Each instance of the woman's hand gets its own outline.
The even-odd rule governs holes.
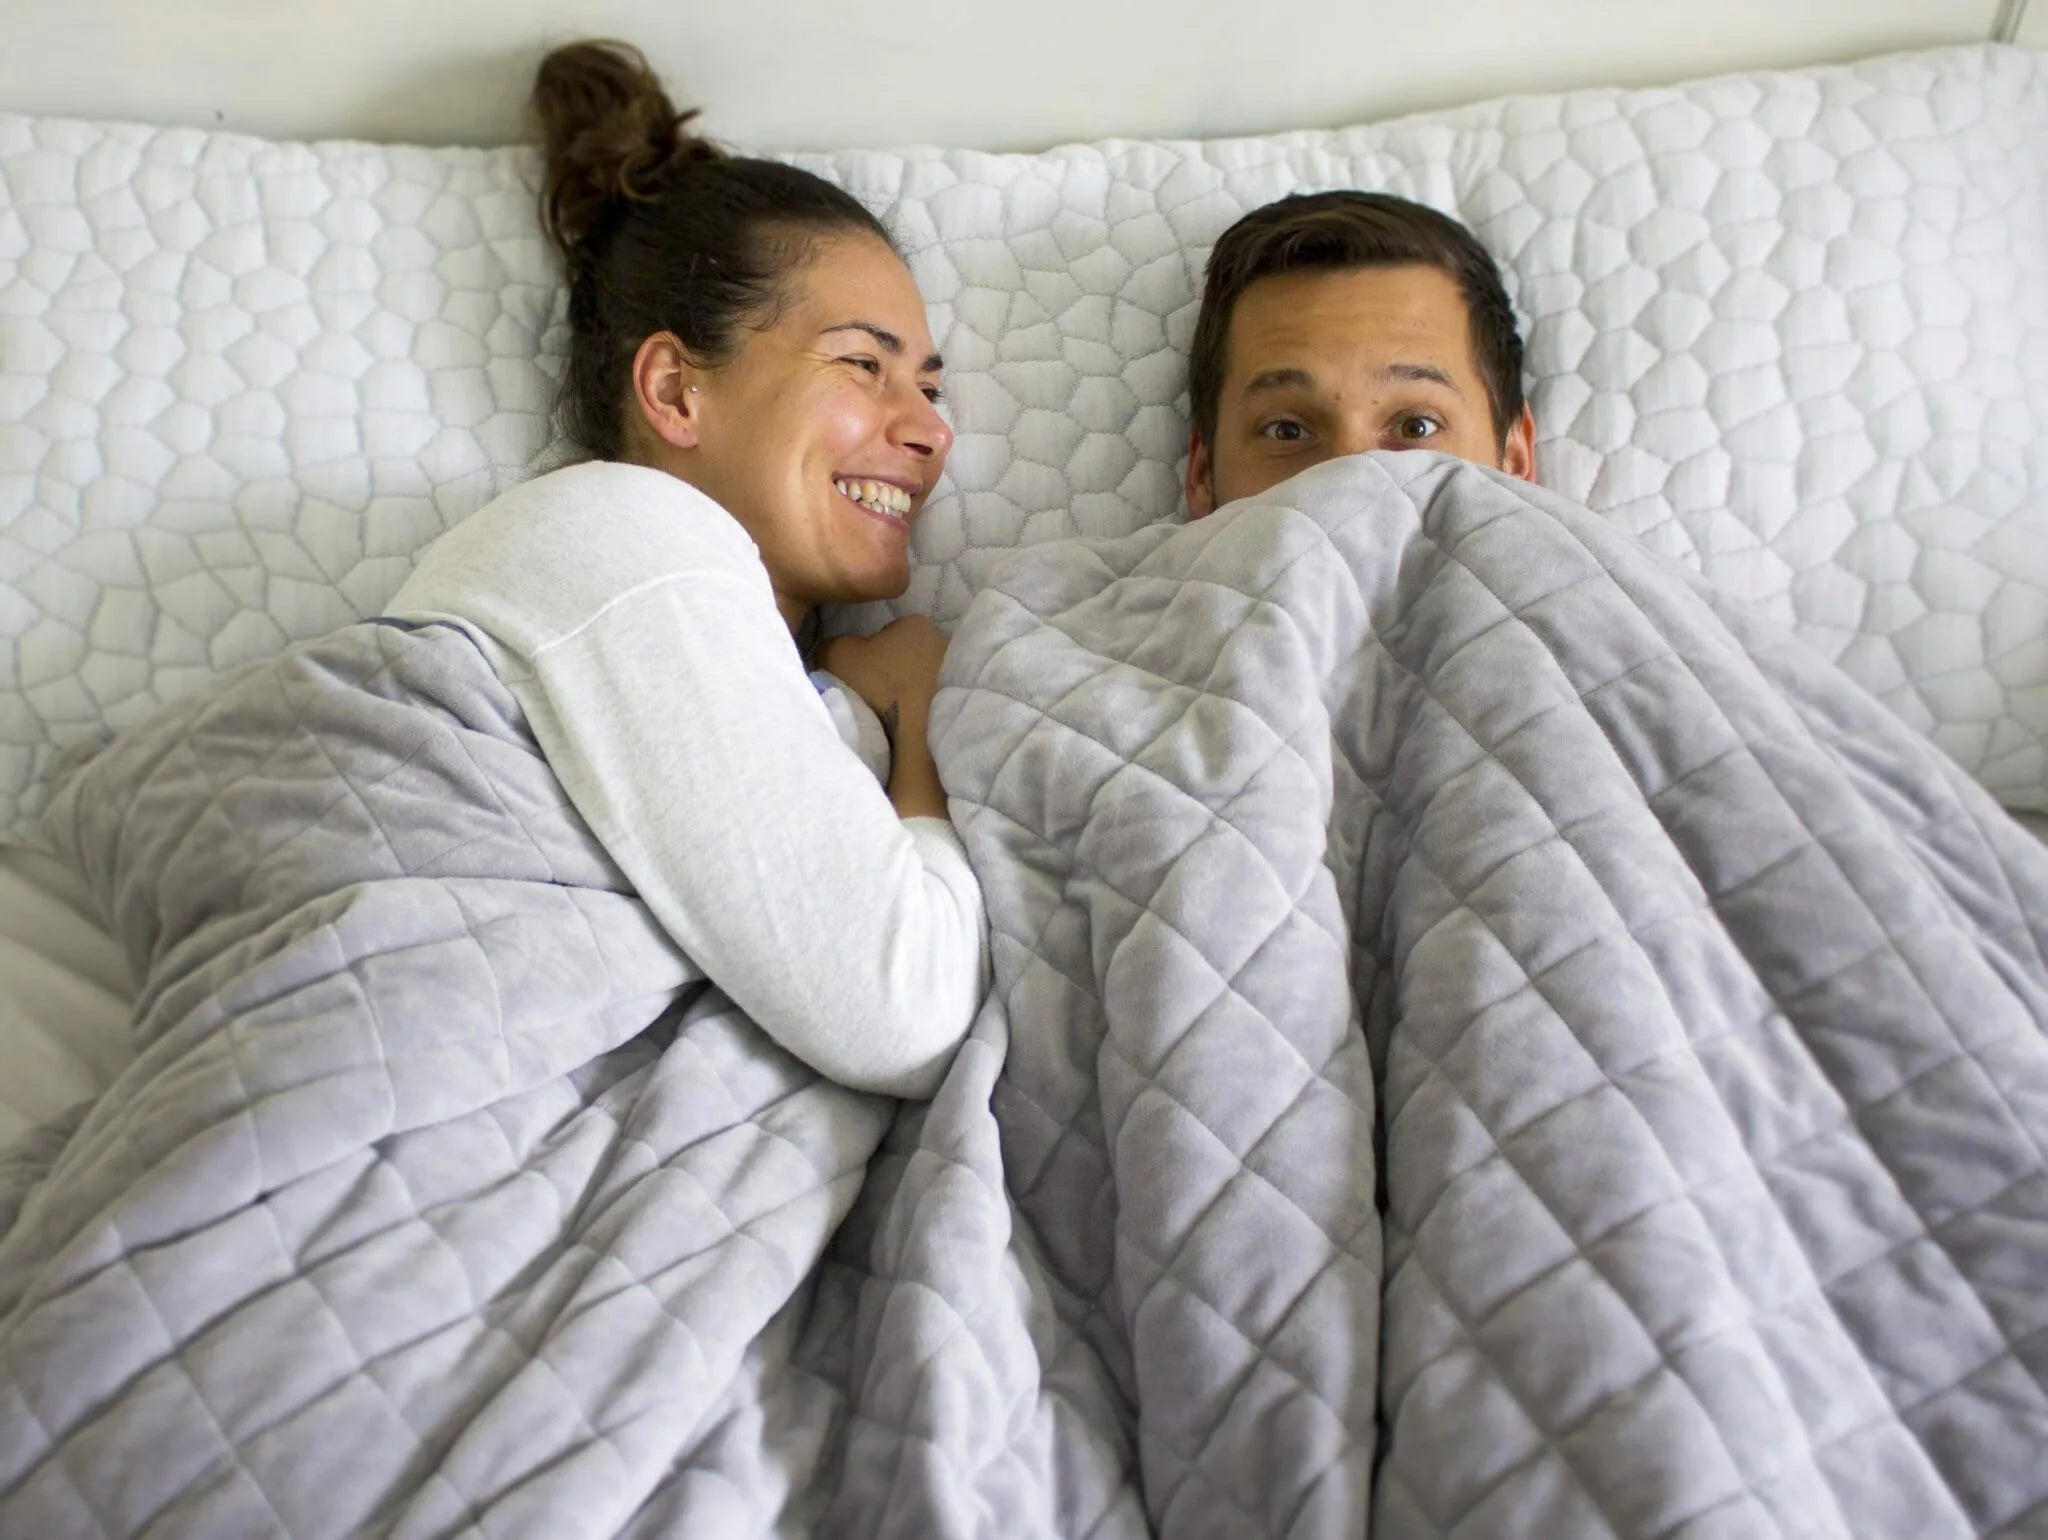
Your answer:
[[[890,737],[892,753],[889,795],[901,817],[947,817],[947,804],[926,739],[929,714],[948,640],[924,615],[897,618],[870,637],[838,636],[823,643],[816,653],[815,664],[844,682],[876,712]]]
[[[947,645],[947,638],[923,615],[910,615],[894,620],[870,637],[838,636],[825,641],[817,651],[816,663],[855,691],[889,726],[893,709],[899,716],[912,709],[929,710]]]

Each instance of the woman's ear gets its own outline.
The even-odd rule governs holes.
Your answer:
[[[670,332],[657,332],[644,339],[633,357],[630,378],[633,402],[641,418],[660,442],[674,449],[692,449],[699,443],[702,398],[698,382],[703,375],[678,337]]]

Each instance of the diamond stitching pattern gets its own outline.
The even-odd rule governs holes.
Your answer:
[[[1385,1533],[1665,1533],[1692,1526],[1830,1522],[1857,1534],[1910,1510],[1957,1532],[1986,1533],[2038,1504],[2022,1429],[2048,1414],[2041,1376],[2022,1367],[2040,1313],[2020,1313],[1974,1224],[1996,1210],[2008,1262],[2048,1247],[2048,1168],[2036,1133],[2048,994],[2032,925],[1914,876],[1911,838],[1941,827],[1925,817],[1882,827],[1819,766],[1853,766],[1893,804],[1961,813],[1959,780],[1902,727],[1732,609],[1739,645],[1686,583],[1550,499],[1534,498],[1582,569],[1560,586],[1534,526],[1492,542],[1520,494],[1420,457],[1325,468],[1297,500],[1321,533],[1320,554],[1304,558],[1288,512],[1229,516],[1169,544],[1058,554],[1008,572],[958,639],[936,730],[974,848],[1045,885],[1000,927],[1050,940],[1049,905],[1083,906],[1115,943],[1094,953],[1105,1051],[1127,1061],[1136,1101],[1103,1068],[1101,1171],[1130,1226],[1164,1210],[1147,1185],[1177,1160],[1141,1117],[1216,1002],[1205,929],[1233,923],[1229,906],[1165,907],[1143,887],[1201,857],[1201,843],[1164,826],[1139,867],[1058,829],[1064,784],[1014,775],[1009,756],[1047,724],[1027,681],[1062,680],[1061,730],[1158,760],[1171,745],[1208,743],[1217,780],[1236,785],[1259,740],[1195,727],[1205,625],[1228,629],[1263,604],[1369,640],[1304,649],[1401,715],[1395,759],[1377,758],[1362,715],[1330,718],[1331,781],[1314,766],[1315,735],[1277,729],[1312,782],[1342,787],[1332,841],[1319,869],[1365,910],[1346,914],[1365,1038],[1385,1054],[1386,1268],[1375,1523]],[[1138,610],[1169,605],[1176,568],[1217,597],[1153,692],[1176,703],[1167,737],[1148,706],[1105,711],[1070,682],[1091,647],[1101,673],[1127,667],[1132,636],[1168,660],[1181,633]],[[1179,1272],[1212,1277],[1196,1237],[1232,1190],[1229,1165],[1202,1177],[1170,1253],[1116,1239],[1124,1316],[1135,1323]],[[1982,917],[1998,935],[2018,924],[2009,998],[1957,1014],[1959,978],[1930,974],[1912,949],[1930,924],[1966,934]],[[1120,954],[1155,925],[1171,940],[1142,992],[1120,989]],[[1926,1123],[1943,1102],[1973,1107],[1981,1155]],[[1177,1449],[1146,1461],[1148,1501],[1165,1502],[1188,1458]],[[1987,869],[2038,886],[2025,847],[1989,842]],[[1785,944],[1818,902],[1842,946]],[[1219,1405],[1205,1424],[1210,1463],[1228,1463],[1230,1417]],[[1861,1008],[1871,979],[1909,967],[1879,1018]],[[1331,691],[1254,682],[1248,700],[1285,704]],[[1251,822],[1243,862],[1270,860],[1276,828]],[[1316,562],[1341,566],[1352,605],[1332,606]],[[1175,1038],[1165,1056],[1125,1054],[1122,1034]],[[1168,784],[1136,787],[1142,819],[1183,792]],[[1404,827],[1369,883],[1376,822]],[[1059,1195],[1039,1166],[1022,1203],[1037,1212]],[[1219,547],[1290,551],[1290,558],[1235,566]],[[1009,995],[1015,1030],[1039,1030],[1039,1003]],[[1113,583],[1118,624],[1092,623],[1092,595]],[[1141,1357],[1158,1346],[1110,1333],[1102,1351]],[[1907,1300],[1918,1347],[1889,1356]],[[1233,958],[1281,945],[1257,918],[1256,951],[1224,938]],[[1749,811],[1741,823],[1702,821],[1733,797]],[[1875,1488],[1857,1476],[1881,1450],[1890,1475]],[[1435,611],[1420,569],[1460,600]],[[1758,1114],[1765,1088],[1799,1115]],[[1574,1312],[1615,1322],[1571,1337]],[[1352,585],[1399,569],[1400,591]],[[1325,801],[1302,799],[1318,839]],[[1119,816],[1091,792],[1089,818]]]

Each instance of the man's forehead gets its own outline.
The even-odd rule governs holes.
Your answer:
[[[1462,294],[1452,277],[1431,266],[1404,265],[1326,270],[1300,270],[1261,277],[1246,287],[1234,305],[1226,341],[1226,375],[1245,388],[1253,379],[1287,371],[1315,376],[1334,368],[1376,370],[1397,359],[1453,372],[1470,368],[1469,322]]]

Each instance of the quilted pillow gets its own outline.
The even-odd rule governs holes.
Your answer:
[[[947,481],[921,521],[910,606],[957,617],[993,552],[1075,533],[1116,534],[1177,512],[1186,426],[1184,359],[1208,246],[1243,211],[1291,191],[1362,185],[1414,196],[1464,218],[1500,258],[1527,324],[1541,476],[1790,623],[2016,807],[2048,804],[2048,53],[1981,47],[1894,57],[1843,68],[1722,78],[1670,89],[1525,98],[1369,127],[1204,143],[1117,140],[1023,156],[932,150],[795,157],[870,201],[899,235],[932,307],[958,439]],[[266,144],[238,136],[0,116],[0,833],[25,831],[60,745],[131,721],[224,668],[378,609],[422,545],[551,453],[548,412],[563,343],[559,283],[535,224],[530,152]]]

